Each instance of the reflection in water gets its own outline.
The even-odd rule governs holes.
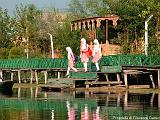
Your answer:
[[[75,110],[72,106],[71,108],[70,105],[69,101],[66,101],[67,108],[68,114],[68,120],[75,120]]]
[[[158,97],[158,106],[160,112],[160,92],[159,90]]]
[[[107,120],[136,119],[160,119],[160,92],[157,94],[156,92],[140,93],[129,93],[126,91],[98,93],[86,91],[79,93],[78,91],[74,92],[73,91],[69,92],[43,92],[37,87],[32,87],[30,88],[14,88],[12,96],[1,95],[0,104],[0,119],[9,120],[23,119],[24,120],[33,120],[31,119],[38,120]]]
[[[50,113],[52,113],[51,120],[54,120],[54,110],[52,108],[52,112]]]
[[[101,107],[97,106],[96,112],[93,112],[93,120],[101,120],[99,113],[100,112],[100,108]]]
[[[85,104],[84,111],[81,112],[81,120],[89,120],[89,113],[87,104]]]

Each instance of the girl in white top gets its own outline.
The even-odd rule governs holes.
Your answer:
[[[96,39],[92,42],[94,43],[93,52],[93,56],[92,61],[96,66],[97,71],[101,71],[100,70],[98,62],[101,57],[102,57],[101,46],[99,43],[100,42]]]

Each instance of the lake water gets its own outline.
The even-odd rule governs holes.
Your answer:
[[[1,94],[0,103],[0,120],[160,120],[160,93],[150,92],[152,93],[148,93],[136,92],[138,93],[124,91],[110,92],[102,92],[104,93],[83,91],[79,92],[78,91],[62,92],[45,92],[40,90],[42,89],[38,88],[14,88],[13,93],[8,95],[4,94]]]

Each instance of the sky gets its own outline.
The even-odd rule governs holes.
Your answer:
[[[22,3],[24,5],[30,4],[34,4],[37,8],[41,9],[45,9],[53,7],[61,9],[63,9],[67,8],[67,6],[70,1],[71,0],[0,0],[0,7],[3,9],[7,9],[9,14],[12,15],[13,15],[14,11],[15,11],[16,5],[20,5]]]

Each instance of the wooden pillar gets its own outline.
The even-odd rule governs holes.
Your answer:
[[[87,89],[85,92],[85,98],[89,98],[89,91]]]
[[[153,107],[153,103],[155,95],[155,93],[153,92],[150,100],[150,105],[152,109]]]
[[[58,79],[60,79],[60,72],[58,70]]]
[[[37,98],[38,92],[38,87],[36,87],[35,92],[35,98]]]
[[[98,27],[99,29],[100,25],[101,19],[97,19],[96,22],[96,27]]]
[[[160,91],[158,91],[158,109],[160,112]]]
[[[106,105],[104,105],[108,107],[109,105],[109,95],[107,95],[106,98]]]
[[[18,71],[18,80],[20,84],[21,82],[21,73],[20,75],[21,71],[19,69]]]
[[[48,97],[47,92],[44,92],[44,98],[47,99]]]
[[[44,71],[45,83],[46,84],[47,83],[48,75],[47,71]]]
[[[154,80],[153,79],[153,75],[151,74],[149,75],[152,85],[152,87],[155,88]]]
[[[74,30],[77,30],[77,24],[75,22],[74,26]]]
[[[33,80],[33,72],[35,71],[31,70],[29,71],[31,71],[31,75],[30,84],[32,84]]]
[[[80,27],[79,25],[80,29],[80,38],[82,38],[82,34],[83,26],[83,22],[82,21],[79,23]]]
[[[77,81],[73,80],[73,89],[77,88],[76,87],[76,82]]]
[[[103,52],[104,50],[103,54],[106,55],[111,54],[112,51],[110,51],[109,43],[108,36],[108,20],[106,20],[106,31],[105,35],[106,37],[106,41],[105,46],[103,51],[103,47],[102,50]]]
[[[120,82],[120,77],[119,73],[116,74],[117,78],[117,82]],[[119,85],[120,85],[120,84],[119,83]]]
[[[109,82],[108,73],[105,74],[105,75],[107,82]],[[110,87],[110,84],[107,85]]]
[[[128,82],[127,75],[128,74],[124,73],[124,77],[125,87],[128,88]]]
[[[3,72],[4,71],[0,70],[0,78],[3,79]]]
[[[109,82],[108,73],[105,74],[105,75],[107,82]]]
[[[22,97],[21,96],[21,87],[18,87],[18,98]]]
[[[120,106],[120,95],[122,94],[118,93],[117,98],[117,106]]]
[[[36,84],[38,84],[38,74],[37,70],[35,70],[35,74]]]
[[[33,98],[33,89],[34,88],[30,87],[31,97],[32,100]]]
[[[124,109],[127,110],[128,108],[128,91],[125,92],[124,101]]]
[[[78,25],[80,31],[81,29],[81,22],[78,22]]]
[[[89,31],[89,35],[90,47],[92,48],[93,35],[92,28],[92,22],[90,21],[88,21]]]
[[[86,29],[85,25],[85,21],[82,21],[83,25],[82,28],[85,30]]]
[[[75,97],[76,93],[76,91],[73,91],[72,94],[73,97]]]
[[[117,81],[120,82],[120,77],[119,73],[116,74],[117,78]]]
[[[71,24],[70,28],[71,26],[71,31],[73,31],[73,27],[72,29],[73,24]]]
[[[92,26],[94,30],[93,32],[95,33],[93,33],[94,37],[93,35],[94,39],[97,39],[97,33],[96,35],[97,30],[96,32],[97,25],[97,21],[96,20],[91,22],[93,23]]]
[[[12,70],[11,72],[11,81],[13,81],[13,74],[14,74]]]
[[[80,38],[82,38],[82,29],[80,32]]]
[[[160,69],[158,69],[158,87],[160,90]]]
[[[106,39],[106,45],[108,42],[108,30],[109,32],[108,27],[108,20],[106,20],[106,35],[105,33]]]
[[[89,84],[86,84],[86,89],[89,89]]]
[[[92,30],[90,28],[89,33],[89,43],[91,50],[92,48],[92,41],[93,39],[92,34]]]

